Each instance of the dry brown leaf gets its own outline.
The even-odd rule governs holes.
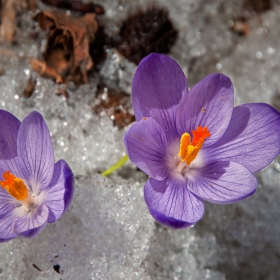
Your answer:
[[[52,79],[56,81],[56,83],[62,83],[63,81],[62,77],[58,74],[54,68],[48,66],[45,62],[35,59],[29,59],[30,64],[32,69],[37,72],[43,77]]]
[[[37,8],[37,4],[36,0],[26,0],[27,4],[27,9],[32,11],[33,13]]]
[[[93,13],[89,13],[81,18],[74,18],[69,15],[55,11],[43,11],[45,12],[40,12],[33,17],[38,22],[41,28],[45,30],[50,29],[48,36],[44,58],[48,67],[53,68],[58,75],[62,78],[63,82],[73,81],[77,84],[88,83],[87,73],[94,65],[89,53],[89,44],[93,42],[95,38],[95,34],[98,29],[98,24]]]
[[[96,98],[95,98],[94,102],[91,106],[94,112],[98,114],[105,111],[108,116],[112,119],[114,124],[120,128],[126,127],[130,124],[135,121],[135,117],[130,110],[131,108],[131,96],[123,92],[117,92],[113,90],[102,85],[99,84]]]

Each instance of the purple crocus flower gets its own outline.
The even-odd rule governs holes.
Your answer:
[[[47,223],[53,223],[65,212],[73,198],[74,188],[74,177],[70,168],[64,160],[60,160],[55,163],[52,142],[49,131],[43,118],[38,112],[32,112],[21,122],[14,116],[5,110],[0,110],[0,219],[0,242],[5,242],[18,236],[33,237],[43,229]]]
[[[151,214],[156,220],[164,225],[176,228],[187,227],[197,222],[202,216],[204,212],[203,200],[221,204],[233,203],[246,198],[256,192],[257,180],[253,174],[268,165],[280,153],[280,113],[268,104],[252,103],[234,107],[233,87],[229,78],[221,74],[210,74],[189,91],[186,77],[177,63],[167,55],[151,54],[141,61],[135,74],[132,86],[132,102],[137,122],[131,126],[125,136],[124,140],[130,160],[150,176],[144,187],[144,195],[146,203]]]

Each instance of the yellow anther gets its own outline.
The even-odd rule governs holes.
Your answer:
[[[201,126],[198,126],[196,130],[192,130],[193,138],[191,143],[191,138],[189,134],[188,133],[184,133],[181,137],[180,142],[179,156],[181,157],[182,162],[186,162],[189,165],[196,157],[198,153],[202,147],[205,140],[207,138],[211,135],[207,127],[202,128]]]
[[[22,201],[23,200],[27,197],[28,193],[27,187],[25,185],[23,181],[19,178],[18,178],[8,171],[7,171],[3,173],[3,175],[4,181],[0,181],[0,186],[1,184],[2,188],[5,188],[9,194],[18,200]]]

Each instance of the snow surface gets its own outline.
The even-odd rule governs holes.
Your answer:
[[[113,50],[108,49],[108,57],[100,72],[90,77],[90,84],[77,87],[72,84],[68,85],[69,98],[54,94],[64,88],[32,72],[26,60],[3,54],[8,49],[16,54],[38,58],[44,45],[44,34],[34,41],[26,35],[32,24],[30,13],[21,15],[22,24],[16,37],[19,44],[12,46],[4,43],[0,45],[0,68],[4,71],[0,78],[0,108],[10,111],[21,120],[34,109],[43,114],[52,135],[56,159],[63,158],[69,163],[76,177],[76,190],[74,200],[69,210],[57,223],[48,225],[41,234],[33,239],[17,239],[1,244],[0,257],[0,279],[158,279],[162,280],[173,279],[199,280],[204,279],[250,279],[280,279],[280,228],[279,224],[280,178],[280,164],[279,159],[257,174],[259,186],[255,195],[245,201],[230,205],[217,205],[206,203],[206,214],[194,227],[176,231],[165,228],[155,223],[148,213],[143,198],[142,190],[146,177],[130,163],[107,179],[98,174],[110,166],[126,153],[122,141],[125,131],[113,126],[111,118],[104,113],[96,115],[90,107],[95,97],[97,85],[100,79],[108,79],[113,87],[129,92],[131,78],[135,69],[134,65],[122,58],[118,59]],[[232,78],[236,93],[235,100],[237,105],[246,102],[267,102],[280,108],[280,42],[279,38],[280,6],[273,2],[273,9],[259,15],[245,13],[242,8],[243,1],[201,0],[158,0],[158,5],[168,8],[171,19],[179,32],[179,38],[170,54],[180,64],[187,76],[191,86],[210,73],[221,72]],[[112,0],[96,1],[105,6],[106,14],[98,17],[100,21],[106,24],[106,34],[113,36],[119,29],[121,20],[141,6],[145,9],[151,1]],[[251,29],[249,35],[241,37],[230,30],[233,20],[244,13],[248,18]],[[23,89],[31,75],[36,79],[36,88],[31,98],[25,99],[22,95]],[[49,8],[41,4],[41,8]]]

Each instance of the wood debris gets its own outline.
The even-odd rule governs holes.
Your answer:
[[[23,96],[26,98],[30,98],[34,91],[36,87],[36,79],[31,76],[28,80],[25,88],[23,92]]]
[[[248,21],[246,17],[241,16],[237,18],[233,21],[233,24],[231,28],[235,33],[241,36],[247,36],[250,32],[250,27]]]
[[[0,41],[6,40],[10,42],[13,42],[14,35],[16,31],[16,6],[20,4],[21,0],[1,0],[1,16],[0,37]]]
[[[22,10],[34,11],[36,8],[36,0],[0,0],[0,42],[3,41],[7,41],[11,43],[15,42],[14,41],[14,36],[17,30],[17,26],[18,24],[17,19],[18,13],[22,12]]]

